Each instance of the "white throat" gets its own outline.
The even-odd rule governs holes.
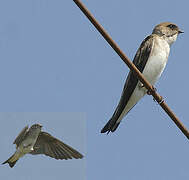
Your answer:
[[[178,33],[177,33],[172,36],[168,36],[170,37],[163,36],[164,38],[170,46],[176,41],[178,34]]]

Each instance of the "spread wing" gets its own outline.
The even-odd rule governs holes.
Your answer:
[[[122,113],[130,98],[138,82],[138,78],[136,77],[135,73],[130,70],[130,71],[126,80],[122,93],[121,98],[117,107],[112,117],[104,127],[101,131],[101,133],[108,132],[112,131],[112,132],[116,130],[119,124],[117,121]],[[152,36],[154,35],[149,35],[151,36],[146,37],[142,43],[137,51],[135,56],[133,62],[140,72],[143,72],[144,68],[146,64],[152,49],[153,45],[153,40]]]
[[[19,144],[23,141],[23,139],[25,136],[28,130],[28,126],[26,126],[26,128],[25,126],[16,138],[13,143],[14,145],[15,143],[18,148]]]
[[[33,148],[35,149],[30,153],[34,155],[39,154],[44,154],[53,158],[58,159],[73,159],[71,158],[79,159],[83,157],[84,156],[77,151],[71,147],[62,142],[49,134],[45,132],[41,132],[39,135],[37,140]]]

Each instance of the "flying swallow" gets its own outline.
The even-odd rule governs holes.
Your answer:
[[[39,124],[33,124],[28,130],[28,126],[24,127],[23,129],[16,138],[13,144],[16,144],[16,151],[9,159],[2,163],[3,164],[8,163],[11,168],[14,166],[18,159],[25,155],[25,154],[29,153],[33,155],[42,154],[44,154],[53,158],[58,159],[66,159],[64,160],[75,158],[75,159],[79,159],[83,158],[83,155],[71,147],[67,145],[61,141],[50,135],[49,133],[41,131],[42,126]]]
[[[178,34],[183,33],[178,27],[177,25],[169,22],[164,22],[155,26],[153,30],[152,34],[145,38],[137,51],[133,61],[134,64],[147,80],[153,85],[154,85],[161,75],[166,65],[172,43],[176,41]],[[124,117],[136,104],[147,92],[147,90],[132,71],[130,70],[123,89],[120,101],[112,117],[111,118],[101,131],[101,133],[110,132],[114,132],[117,128]]]

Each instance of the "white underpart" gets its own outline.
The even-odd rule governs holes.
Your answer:
[[[173,39],[169,39],[169,42],[167,39],[165,40],[159,37],[155,38],[153,42],[153,45],[151,54],[143,71],[143,74],[146,79],[153,85],[154,85],[161,75],[166,65],[168,58],[170,50],[170,46],[176,39],[177,35],[173,37],[170,37]],[[140,86],[142,85],[141,82],[138,82],[138,83],[127,104],[119,118],[118,117],[117,123],[119,123],[123,118],[134,106],[147,92],[146,88]],[[154,47],[154,42],[157,45],[155,46]]]

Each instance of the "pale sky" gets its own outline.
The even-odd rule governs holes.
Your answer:
[[[40,120],[44,125],[44,129],[60,139],[65,137],[67,143],[84,153],[85,157],[82,161],[69,161],[63,168],[60,162],[44,156],[39,157],[31,156],[23,157],[12,170],[7,166],[0,166],[0,178],[14,179],[52,179],[56,173],[56,179],[63,178],[62,174],[66,174],[66,179],[79,179],[78,166],[80,171],[80,179],[99,180],[127,179],[132,180],[168,180],[189,179],[188,162],[189,142],[161,108],[150,96],[145,96],[124,119],[115,133],[105,134],[100,134],[100,130],[111,117],[118,103],[129,69],[99,34],[78,8],[73,1],[49,0],[34,0],[30,1],[18,0],[1,0],[0,5],[0,81],[1,85],[0,92],[0,106],[1,112],[40,112],[59,112],[71,112],[63,117],[73,119],[70,123],[58,120],[46,120],[42,118],[30,119],[28,115],[23,118],[10,118],[1,119],[2,124],[0,133],[1,141],[2,152],[0,158],[3,163],[14,151],[15,147],[12,143],[19,132],[27,123],[31,125],[36,120]],[[185,33],[180,35],[177,40],[172,46],[167,66],[156,86],[157,90],[164,98],[167,103],[185,125],[189,129],[188,110],[189,105],[188,98],[189,91],[187,69],[189,65],[187,59],[189,33],[188,10],[189,3],[185,0],[178,1],[164,0],[154,1],[148,0],[140,1],[136,0],[128,1],[119,0],[115,1],[105,0],[98,1],[82,0],[83,2],[112,37],[129,58],[133,59],[138,47],[144,38],[151,33],[154,26],[160,22],[169,21],[177,24]],[[44,177],[48,169],[54,169],[50,176]],[[44,173],[40,173],[40,167],[44,167]],[[65,129],[70,132],[63,135]],[[76,124],[77,116],[80,121]],[[69,139],[70,134],[74,137]],[[85,128],[85,119],[87,123]]]

